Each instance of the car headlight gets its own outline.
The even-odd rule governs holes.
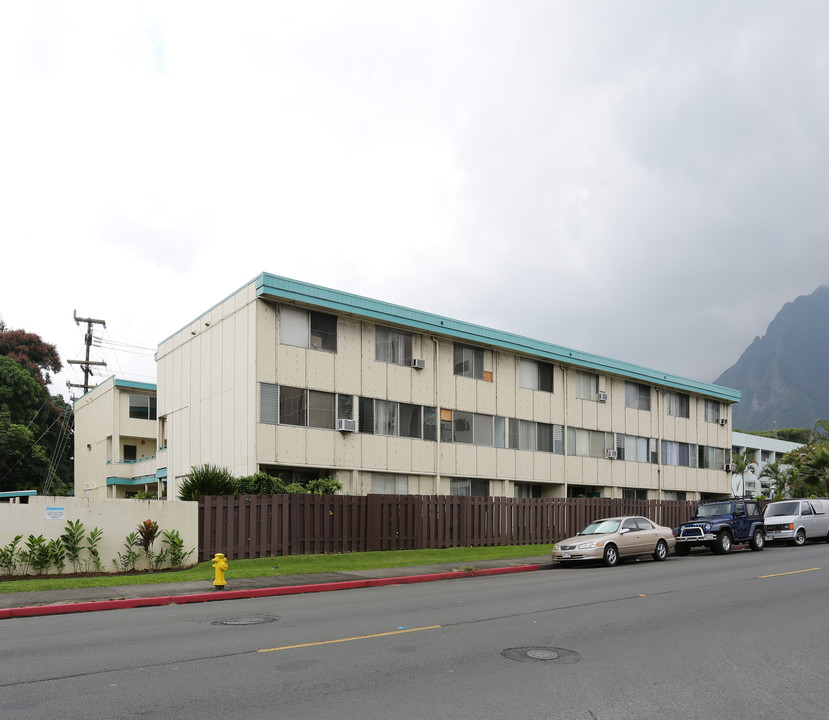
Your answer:
[[[705,523],[704,528],[705,531],[707,532],[711,530],[711,524],[709,523]]]
[[[601,541],[593,541],[589,542],[580,543],[577,547],[578,550],[588,549],[596,547],[601,547]]]

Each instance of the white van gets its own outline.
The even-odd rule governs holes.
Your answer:
[[[808,540],[824,540],[829,542],[829,499],[794,499],[770,503],[764,510],[764,517],[767,542],[785,541],[793,545],[801,546]]]

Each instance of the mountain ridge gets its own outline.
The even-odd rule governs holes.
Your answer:
[[[829,384],[822,380],[829,365],[829,285],[821,285],[812,294],[801,296],[783,306],[769,325],[765,335],[756,337],[735,363],[717,378],[716,384],[740,390],[743,394],[742,402],[734,406],[733,427],[748,431],[767,430],[777,427],[812,427],[816,419],[829,417]]]

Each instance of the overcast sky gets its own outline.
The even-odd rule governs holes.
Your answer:
[[[104,346],[92,352],[121,377],[154,382],[152,351],[164,339],[263,271],[485,325],[704,381],[714,381],[767,326],[781,306],[829,281],[829,3],[804,1],[398,2],[303,2],[5,3],[0,8],[0,315],[8,326],[38,333],[67,359],[83,359],[83,333],[72,314],[105,319]],[[65,394],[66,379],[81,383],[81,371],[69,368],[52,387]]]

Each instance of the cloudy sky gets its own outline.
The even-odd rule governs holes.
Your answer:
[[[829,8],[825,0],[535,2],[307,1],[297,2],[4,3],[0,9],[0,315],[8,327],[27,329],[56,344],[63,360],[84,358],[83,329],[73,322],[73,311],[108,322],[93,355],[121,377],[153,382],[152,351],[159,342],[263,271],[514,332],[704,381],[714,381],[767,326],[782,305],[829,282]],[[55,392],[83,377],[71,367],[56,379]]]

